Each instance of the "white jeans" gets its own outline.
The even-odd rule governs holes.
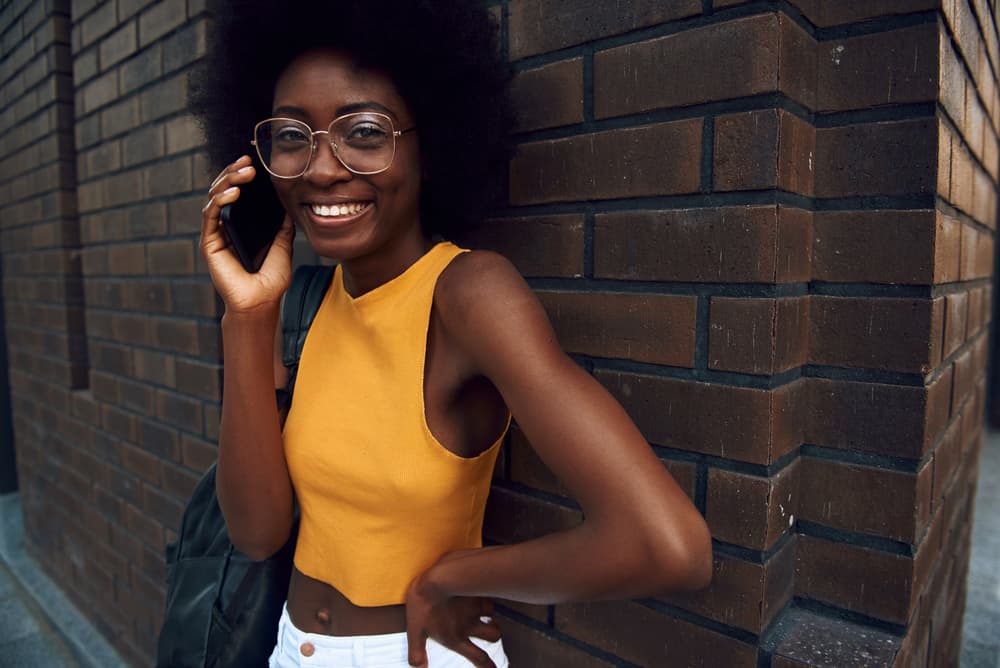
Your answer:
[[[406,632],[379,635],[357,636],[331,636],[304,632],[295,627],[290,619],[286,607],[283,611],[279,624],[276,646],[269,660],[268,668],[298,668],[311,667],[334,668],[409,668]],[[426,646],[429,668],[466,668],[474,665],[463,657],[432,640],[428,640]],[[508,668],[508,662],[501,641],[489,642],[473,637],[471,641],[488,653],[498,668]]]

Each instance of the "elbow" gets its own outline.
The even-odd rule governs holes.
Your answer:
[[[709,530],[699,515],[697,521],[686,527],[681,531],[672,531],[669,536],[661,536],[655,562],[662,577],[659,583],[662,592],[695,591],[705,589],[710,585],[714,568],[711,537]]]
[[[253,561],[262,561],[271,557],[280,551],[288,542],[288,535],[283,539],[276,536],[270,539],[263,536],[238,536],[231,534],[230,539],[236,551],[241,553]]]

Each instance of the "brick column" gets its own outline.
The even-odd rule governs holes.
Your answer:
[[[956,660],[968,550],[969,502],[980,440],[996,206],[997,32],[992,9],[962,0],[882,3],[795,2],[782,6],[737,1],[611,4],[513,0],[500,4],[521,112],[510,182],[510,205],[479,238],[481,244],[506,252],[529,278],[549,312],[563,345],[625,405],[664,462],[705,515],[715,538],[715,578],[708,592],[629,602],[542,607],[511,605],[503,609],[512,657],[520,665],[811,665],[821,655],[838,665],[854,665],[865,651],[877,665],[942,665]],[[516,432],[492,496],[487,528],[494,541],[506,542],[576,523],[580,511]]]

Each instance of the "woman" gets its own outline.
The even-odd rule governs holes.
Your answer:
[[[498,598],[541,604],[596,598],[626,598],[706,586],[711,572],[711,540],[702,518],[657,459],[625,412],[599,384],[561,351],[538,300],[507,260],[493,253],[465,250],[437,239],[477,213],[505,163],[502,142],[506,132],[505,73],[488,16],[470,1],[347,0],[333,3],[220,3],[205,68],[192,80],[192,107],[202,120],[215,160],[235,159],[213,181],[203,213],[202,250],[223,303],[224,393],[217,479],[218,496],[234,545],[253,558],[265,558],[282,546],[290,534],[296,501],[302,512],[295,567],[271,665],[505,666],[506,660],[489,601]],[[481,522],[493,463],[511,417],[582,506],[586,520],[573,529],[514,545],[481,547]],[[272,391],[287,381],[275,335],[282,295],[289,285],[294,228],[304,233],[313,251],[340,263],[303,349],[293,405],[283,425]],[[259,273],[246,273],[229,249],[219,226],[220,208],[237,200],[260,166],[266,169],[287,215]],[[252,137],[257,156],[239,154]]]

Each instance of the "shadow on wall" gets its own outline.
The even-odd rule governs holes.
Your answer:
[[[10,401],[10,394],[7,358],[7,349],[3,297],[0,290],[0,495],[12,492],[17,490],[17,482],[15,460],[14,442]],[[0,278],[3,274],[2,259],[0,261]]]

